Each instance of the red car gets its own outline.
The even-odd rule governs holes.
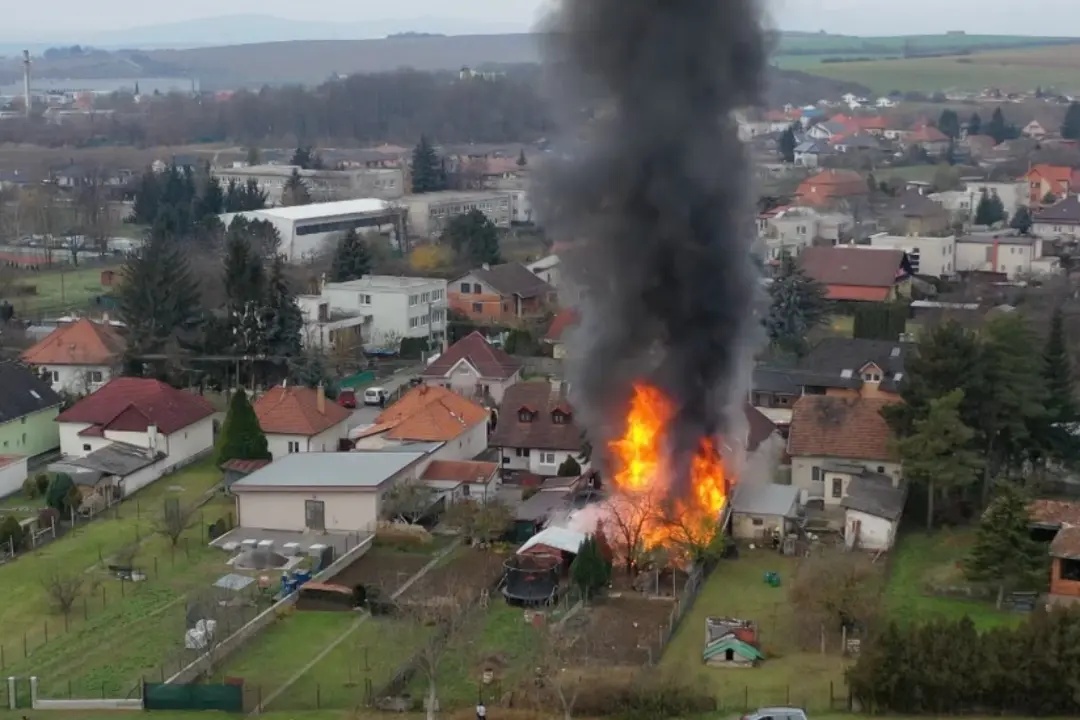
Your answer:
[[[355,409],[357,406],[357,399],[355,390],[351,389],[342,389],[338,394],[337,403],[341,406],[348,409]]]

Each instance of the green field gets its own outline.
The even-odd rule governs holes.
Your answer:
[[[817,54],[828,55],[893,55],[902,53],[906,48],[914,52],[941,52],[992,48],[997,49],[1037,46],[1077,42],[1075,38],[996,35],[943,34],[927,35],[909,35],[878,37],[866,37],[820,33],[785,32],[781,34],[776,50],[777,55]]]
[[[36,290],[35,294],[14,296],[11,301],[18,316],[32,316],[36,314],[60,313],[65,310],[85,308],[95,296],[101,296],[109,291],[102,286],[100,280],[102,272],[107,269],[118,270],[120,266],[96,266],[90,268],[60,269],[21,274],[11,282],[17,286],[33,286]]]

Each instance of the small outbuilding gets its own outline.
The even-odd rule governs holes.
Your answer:
[[[799,490],[793,486],[747,481],[736,485],[732,494],[731,504],[732,522],[732,534],[737,540],[760,541],[778,534],[782,536],[789,534],[794,528],[797,518]]]
[[[903,481],[882,474],[865,471],[851,479],[847,487],[847,495],[840,501],[845,513],[845,543],[849,549],[857,548],[876,551],[889,550],[893,545],[906,500],[907,488]]]

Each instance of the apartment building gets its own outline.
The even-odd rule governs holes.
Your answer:
[[[321,296],[328,304],[331,311],[367,315],[364,334],[365,342],[378,348],[399,339],[427,337],[434,342],[441,342],[444,336],[447,319],[447,283],[446,279],[388,276],[366,276],[360,279],[341,283],[327,283],[323,286]]]
[[[439,234],[452,218],[479,209],[496,227],[509,228],[514,217],[514,211],[512,193],[504,191],[445,191],[406,196],[403,201],[408,211],[408,225],[410,234],[417,236],[433,236]],[[527,213],[531,219],[531,207]]]
[[[882,233],[871,236],[870,241],[871,248],[883,248],[901,250],[907,253],[913,274],[942,278],[953,275],[956,271],[956,237],[951,235],[943,237],[914,235],[910,236],[901,236]]]

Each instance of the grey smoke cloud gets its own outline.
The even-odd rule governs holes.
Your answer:
[[[545,60],[570,129],[563,153],[545,172],[539,201],[545,224],[570,247],[560,254],[566,275],[579,292],[581,323],[570,339],[570,378],[576,408],[598,448],[619,429],[614,421],[622,417],[634,381],[648,380],[672,397],[678,409],[671,435],[676,481],[686,482],[689,461],[701,438],[721,434],[726,428],[724,409],[738,385],[757,332],[753,314],[759,291],[749,252],[754,233],[749,164],[730,111],[757,103],[763,90],[767,50],[761,27],[761,8],[758,0],[563,0],[550,18]],[[594,118],[582,117],[586,106],[602,108]]]

